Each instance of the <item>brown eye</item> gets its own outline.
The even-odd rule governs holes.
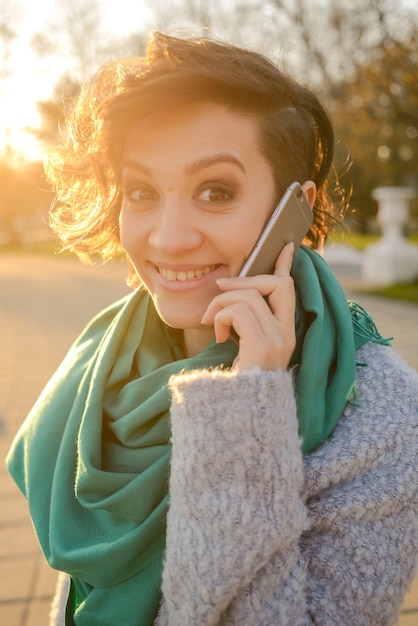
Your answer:
[[[157,195],[154,190],[146,186],[142,187],[136,187],[128,190],[126,194],[130,201],[141,203],[152,201],[156,199]]]
[[[233,198],[233,190],[228,187],[224,185],[212,185],[208,186],[200,191],[197,196],[198,199],[208,203],[218,204],[225,202]]]

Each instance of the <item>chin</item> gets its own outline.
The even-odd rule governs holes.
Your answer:
[[[193,313],[189,311],[173,311],[173,309],[165,310],[165,307],[159,307],[157,303],[154,302],[158,315],[165,324],[172,328],[183,330],[200,327],[201,325],[201,321],[205,308],[201,311]]]

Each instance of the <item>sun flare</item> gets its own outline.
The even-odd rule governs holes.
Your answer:
[[[13,35],[9,40],[3,36],[0,29],[0,49],[4,52],[0,63],[0,156],[16,155],[31,160],[42,158],[42,148],[33,129],[39,128],[41,121],[37,106],[38,102],[48,100],[60,79],[74,67],[72,56],[64,57],[65,43],[67,35],[62,6],[57,0],[39,0],[35,4],[28,0],[21,0],[18,7],[19,11],[0,18]],[[109,32],[109,43],[112,37],[122,39],[135,31],[135,25],[150,24],[151,19],[150,10],[139,1],[132,7],[131,0],[101,0],[100,5],[104,33]],[[51,41],[56,43],[62,39],[63,45],[55,47],[58,51],[56,55],[50,52],[46,55],[37,54],[32,46],[33,38],[39,34],[48,36],[51,32]]]

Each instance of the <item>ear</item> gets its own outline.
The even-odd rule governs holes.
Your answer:
[[[303,182],[302,187],[311,209],[313,209],[314,204],[316,199],[316,186],[314,182],[310,180]]]

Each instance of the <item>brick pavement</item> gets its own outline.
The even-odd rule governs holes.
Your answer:
[[[72,259],[64,257],[54,258],[26,255],[0,257],[0,454],[3,459],[14,434],[43,387],[86,322],[102,308],[127,292],[124,282],[124,270],[120,265],[85,267]],[[47,626],[51,598],[55,584],[56,574],[45,562],[36,542],[24,499],[8,475],[2,461],[0,470],[0,626]]]
[[[0,255],[0,455],[3,460],[13,436],[44,385],[85,323],[99,310],[127,292],[124,280],[124,268],[119,264],[104,266],[84,266],[69,257],[49,257],[24,254],[20,255]],[[1,463],[0,468],[0,626],[47,626],[49,607],[57,575],[45,563],[35,540],[24,498],[20,494]],[[394,347],[412,366],[418,369],[418,307],[405,305],[355,294],[354,298],[361,302],[374,316],[383,335],[395,335]],[[399,626],[418,626],[418,578],[404,604]],[[353,285],[346,281],[348,296],[353,292]]]

